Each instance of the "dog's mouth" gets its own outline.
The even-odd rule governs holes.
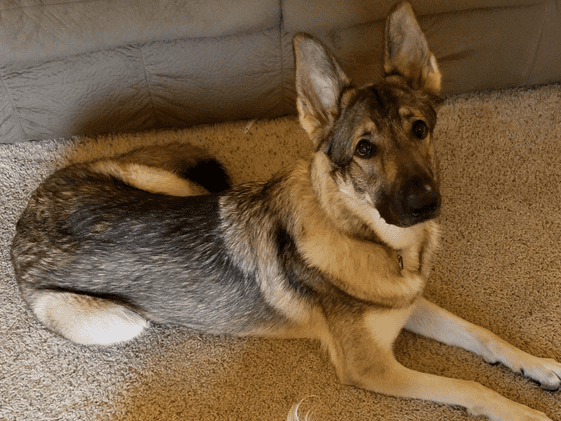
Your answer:
[[[440,209],[439,205],[431,204],[415,210],[409,213],[398,213],[388,215],[380,212],[380,214],[387,224],[398,226],[396,227],[405,228],[410,227],[439,217]]]

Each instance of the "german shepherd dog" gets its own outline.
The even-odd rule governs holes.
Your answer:
[[[387,19],[383,78],[381,82],[356,88],[324,45],[305,33],[294,37],[297,102],[300,123],[311,139],[314,151],[310,158],[268,181],[228,187],[228,176],[219,163],[202,151],[181,144],[141,148],[119,157],[71,165],[49,176],[34,193],[18,224],[11,255],[21,292],[31,311],[51,330],[79,344],[110,344],[134,338],[152,322],[177,324],[215,334],[319,339],[327,349],[341,382],[392,396],[424,399],[466,407],[470,413],[504,421],[549,420],[546,415],[509,400],[475,382],[450,379],[409,370],[396,361],[391,346],[402,328],[475,352],[491,363],[502,363],[553,391],[561,385],[561,363],[528,355],[489,332],[455,316],[421,297],[438,241],[437,217],[441,203],[432,139],[440,97],[441,74],[409,4],[400,3]]]

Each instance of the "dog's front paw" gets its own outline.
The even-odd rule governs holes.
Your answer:
[[[561,387],[561,363],[551,359],[532,357],[532,359],[521,366],[519,370],[523,375],[539,383],[541,387],[547,390],[559,390]]]
[[[477,416],[483,416],[492,421],[552,421],[546,414],[500,396],[496,399],[489,398],[488,400],[483,400],[483,405],[475,405],[467,411],[472,415]]]
[[[539,411],[520,405],[516,405],[509,409],[509,413],[496,419],[498,421],[552,421],[547,415]]]
[[[557,390],[561,388],[561,364],[553,359],[536,357],[509,344],[496,336],[493,335],[480,340],[484,345],[479,353],[488,363],[501,363],[505,365],[515,372],[520,373],[538,383],[546,390]]]

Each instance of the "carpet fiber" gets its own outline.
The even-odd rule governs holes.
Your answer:
[[[0,420],[283,420],[292,404],[302,401],[301,413],[311,410],[311,420],[470,420],[464,410],[434,403],[388,397],[339,384],[328,359],[317,342],[302,340],[268,340],[249,338],[214,337],[172,326],[155,326],[131,343],[106,348],[78,346],[50,333],[32,318],[18,294],[8,253],[16,221],[31,193],[45,176],[66,162],[83,160],[86,156],[115,154],[140,144],[182,140],[206,146],[232,168],[235,182],[264,178],[309,152],[308,140],[294,118],[284,118],[272,121],[240,122],[198,127],[189,130],[89,139],[70,139],[0,145],[0,399]],[[561,358],[561,85],[468,94],[449,98],[441,108],[435,143],[440,157],[443,204],[441,220],[443,234],[442,243],[424,296],[470,321],[487,327],[516,346],[542,357]],[[491,366],[469,353],[403,331],[394,347],[399,360],[410,368],[451,377],[476,380],[510,398],[547,413],[555,421],[561,421],[561,392],[543,392],[537,385],[500,365]]]

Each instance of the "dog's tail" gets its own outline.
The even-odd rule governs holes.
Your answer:
[[[218,193],[228,189],[231,185],[231,180],[223,166],[206,151],[188,144],[178,143],[173,143],[165,145],[154,145],[139,148],[118,157],[95,161],[90,164],[90,168],[96,172],[112,176],[134,187],[153,193],[177,196],[188,196],[209,193]]]

